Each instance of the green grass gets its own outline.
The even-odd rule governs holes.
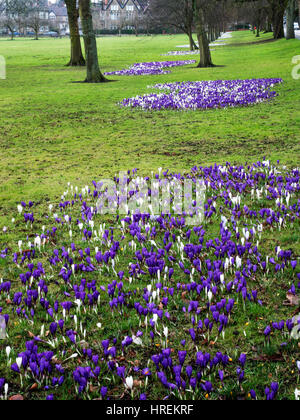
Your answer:
[[[105,85],[72,84],[85,78],[85,69],[71,69],[63,66],[68,61],[69,43],[68,39],[35,41],[18,39],[14,41],[0,39],[0,52],[7,60],[7,81],[0,81],[0,98],[1,206],[2,214],[24,196],[33,199],[58,196],[68,181],[83,185],[94,178],[111,175],[120,170],[136,167],[144,174],[161,167],[173,169],[188,169],[195,164],[208,164],[216,162],[239,162],[252,161],[265,155],[272,159],[279,159],[289,165],[294,165],[299,162],[300,116],[300,82],[291,79],[292,57],[300,53],[300,44],[298,40],[264,43],[257,45],[246,44],[257,40],[251,32],[234,33],[233,46],[216,47],[212,54],[214,62],[222,67],[200,70],[190,66],[172,69],[171,75],[132,77],[112,77],[118,82]],[[275,101],[250,108],[196,112],[144,112],[121,109],[115,104],[124,98],[148,92],[147,86],[155,83],[190,80],[253,78],[258,77],[282,77],[285,83],[277,89],[280,95]],[[104,71],[120,69],[135,62],[161,60],[160,54],[187,42],[186,37],[181,36],[131,37],[111,37],[98,40],[101,66]],[[271,35],[263,35],[263,39],[269,39]]]
[[[37,227],[43,224],[49,229],[54,222],[45,220],[48,202],[58,202],[68,182],[81,187],[105,176],[111,176],[122,170],[138,168],[142,174],[148,174],[159,167],[182,171],[196,165],[231,162],[238,163],[252,162],[265,156],[275,162],[279,160],[290,167],[299,165],[300,115],[300,81],[291,79],[292,57],[300,53],[300,41],[271,41],[270,34],[263,34],[259,45],[251,32],[235,33],[227,46],[214,48],[213,60],[219,67],[201,70],[191,66],[173,69],[171,74],[162,76],[114,77],[116,82],[103,85],[92,85],[71,83],[84,80],[86,70],[63,67],[68,60],[69,46],[68,40],[0,40],[0,55],[6,56],[8,67],[8,79],[0,82],[0,145],[1,149],[0,184],[0,250],[9,245],[13,252],[17,250],[16,242],[21,238],[33,241]],[[255,388],[263,398],[264,386],[276,379],[280,384],[280,398],[291,398],[299,380],[296,371],[295,360],[299,354],[297,343],[289,343],[287,348],[280,348],[281,341],[289,339],[279,334],[274,336],[269,347],[264,341],[262,333],[267,323],[291,317],[294,309],[282,305],[294,274],[291,270],[269,276],[259,272],[256,279],[250,279],[251,286],[259,288],[265,307],[248,302],[245,309],[240,299],[234,310],[234,319],[227,331],[225,340],[199,342],[202,351],[220,351],[229,353],[235,362],[225,370],[229,381],[212,398],[237,399],[245,391]],[[174,81],[249,78],[282,77],[285,83],[277,88],[279,95],[274,101],[248,108],[194,112],[145,112],[120,109],[116,104],[124,98],[148,92],[147,86],[156,83]],[[102,71],[117,70],[135,62],[165,60],[160,54],[175,49],[176,45],[187,44],[186,36],[174,36],[106,38],[98,40]],[[83,317],[88,334],[88,344],[95,352],[100,352],[100,340],[116,334],[116,324],[120,339],[139,328],[139,321],[130,307],[123,315],[109,311],[97,314],[91,311]],[[14,358],[30,337],[30,333],[39,334],[42,323],[48,326],[51,320],[39,306],[34,325],[24,319],[13,316],[10,325],[10,342],[0,342],[0,377],[9,378],[10,394],[20,393],[19,378],[11,374],[6,366],[5,345],[12,345]],[[275,247],[280,244],[283,249],[291,249],[295,258],[300,256],[299,223],[297,219],[294,224],[279,232],[266,228],[262,238],[264,256],[273,255]],[[191,325],[181,310],[182,305],[195,297],[191,292],[186,298],[176,295],[170,306],[170,346],[177,350]],[[26,228],[20,215],[14,225],[9,221],[16,213],[16,205],[21,199],[34,201],[35,226],[32,230]],[[77,359],[66,364],[66,384],[54,392],[57,398],[76,398],[71,370],[80,363]],[[130,350],[125,363],[139,360],[144,368],[150,355],[160,351],[145,339],[145,348]],[[0,278],[13,281],[13,290],[19,290],[18,276],[23,270],[0,258]],[[68,229],[62,227],[62,235],[37,255],[46,266],[54,247],[69,246]],[[236,383],[236,359],[242,351],[247,352],[246,382],[243,391]],[[61,301],[69,287],[53,278],[48,278],[51,304],[57,299]],[[37,390],[29,390],[33,383],[28,379],[21,393],[28,399],[43,399],[46,393],[40,385]],[[134,254],[128,247],[120,253],[120,266],[128,271],[129,261],[133,261]],[[215,216],[212,224],[206,222],[207,238],[219,236],[219,216]],[[166,393],[152,381],[146,393],[153,398],[162,398]],[[151,281],[147,279],[139,283],[125,284],[126,292],[136,287],[141,290]],[[120,398],[125,388],[119,383],[110,393],[110,398]],[[112,281],[111,276],[102,271],[96,279],[104,285]],[[178,267],[174,283],[187,281]],[[9,310],[9,305],[1,296],[0,305]],[[194,356],[195,349],[189,342],[187,350]],[[1,233],[4,224],[10,228],[7,234]],[[99,334],[96,325],[99,321],[104,325]],[[70,210],[69,214],[76,220],[78,212]],[[60,353],[64,346],[61,341],[56,353]],[[214,329],[210,339],[215,340],[217,333]],[[81,240],[78,234],[73,241],[79,244]],[[266,200],[260,206],[268,207],[270,203]],[[69,319],[69,329],[74,327],[73,321]],[[89,281],[95,277],[87,275]]]

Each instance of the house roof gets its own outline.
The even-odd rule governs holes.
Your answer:
[[[61,7],[54,5],[49,8],[49,13],[53,12],[57,17],[67,17],[67,11],[66,7]]]
[[[148,0],[115,0],[116,1],[119,5],[121,9],[124,9],[130,1],[131,1],[138,10],[142,9],[144,10],[148,4]],[[103,6],[104,10],[108,10],[114,1],[114,0],[108,0],[103,0]]]

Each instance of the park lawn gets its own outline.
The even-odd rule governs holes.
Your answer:
[[[292,57],[300,53],[300,44],[298,40],[262,43],[258,45],[244,44],[257,40],[251,32],[237,32],[229,42],[235,46],[214,47],[213,60],[220,67],[198,70],[194,65],[172,69],[172,73],[167,75],[132,77],[112,77],[116,82],[103,85],[92,85],[71,83],[84,80],[85,69],[71,69],[64,66],[68,59],[69,43],[67,39],[42,39],[38,42],[30,39],[0,40],[0,52],[7,60],[7,81],[0,81],[0,103],[1,201],[0,205],[2,216],[24,197],[37,200],[57,197],[68,181],[83,186],[92,179],[115,174],[120,170],[137,168],[144,174],[161,167],[177,170],[184,170],[198,164],[253,161],[265,155],[273,161],[280,160],[289,166],[299,164],[300,113],[299,104],[300,96],[299,81],[291,79]],[[284,85],[275,88],[280,95],[274,101],[249,108],[187,112],[168,111],[160,112],[145,112],[119,108],[116,104],[124,98],[149,92],[146,86],[161,82],[256,78],[280,77],[284,79]],[[104,72],[121,69],[135,62],[177,59],[159,56],[186,42],[186,36],[173,36],[135,37],[107,37],[98,40],[101,66]],[[268,34],[262,35],[263,40],[271,38]]]
[[[0,40],[0,55],[6,56],[8,67],[8,79],[0,82],[1,129],[0,250],[10,245],[10,253],[17,251],[17,240],[33,240],[43,223],[50,229],[54,221],[46,219],[49,203],[58,203],[68,181],[80,188],[91,184],[92,180],[114,175],[117,171],[138,168],[141,174],[148,174],[160,167],[178,171],[188,170],[195,165],[209,165],[215,163],[251,163],[265,156],[275,163],[279,160],[288,167],[299,166],[300,115],[299,110],[300,82],[291,78],[292,57],[299,54],[300,43],[296,40],[272,42],[269,34],[262,34],[262,44],[252,44],[258,41],[251,32],[238,32],[223,47],[215,47],[213,58],[218,67],[200,70],[192,66],[171,69],[170,75],[131,77],[112,77],[116,82],[103,85],[92,85],[73,83],[85,79],[85,69],[71,69],[64,66],[68,58],[68,40]],[[264,341],[263,330],[270,322],[291,318],[296,308],[283,305],[290,282],[294,281],[294,273],[289,269],[285,272],[270,276],[262,275],[257,279],[264,305],[249,303],[244,307],[241,299],[236,303],[234,322],[226,333],[226,340],[202,342],[201,351],[225,351],[236,360],[240,352],[248,353],[245,390],[257,389],[262,399],[265,386],[276,380],[280,385],[280,398],[293,398],[297,377],[295,362],[299,359],[297,344],[289,342],[286,347],[281,348],[282,336],[274,334],[269,345]],[[275,88],[280,95],[271,102],[247,108],[190,112],[167,111],[159,112],[146,112],[119,108],[116,104],[124,98],[149,92],[146,86],[161,82],[282,77],[285,83]],[[174,59],[159,55],[187,42],[186,36],[174,36],[105,38],[98,41],[103,72],[117,70],[135,62]],[[43,322],[48,328],[51,321],[40,307],[33,323],[13,315],[9,327],[10,341],[0,346],[0,376],[9,379],[10,393],[19,393],[19,379],[6,365],[5,346],[10,345],[15,353],[24,350],[25,342],[39,333]],[[98,315],[88,311],[84,325],[88,332],[88,344],[96,351],[101,352],[100,340],[118,334],[118,341],[140,328],[139,318],[115,315],[108,310]],[[280,232],[271,228],[265,230],[261,246],[264,256],[274,255],[275,246],[291,250],[295,258],[300,256],[299,219]],[[180,309],[185,297],[177,295],[173,305],[169,339],[174,349],[180,348],[180,340],[186,337],[188,322]],[[236,382],[235,364],[228,366],[229,376],[225,386],[213,394],[212,398],[232,399],[245,398]],[[64,364],[66,371],[66,383],[54,392],[56,398],[73,399],[77,397],[72,379],[72,370],[80,363],[77,359]],[[70,245],[69,230],[62,228],[62,235],[38,254],[39,261],[47,266],[54,247],[59,249]],[[12,279],[14,292],[21,288],[18,278],[21,270],[11,264],[11,253],[8,259],[0,260],[0,278]],[[16,206],[22,199],[34,201],[35,222],[32,229],[17,215]],[[69,287],[51,278],[49,282],[49,299],[62,301]],[[26,399],[43,399],[47,393],[41,386],[32,389],[29,379],[22,393]],[[153,349],[147,345],[137,353],[130,351],[126,361],[134,362],[136,357],[145,366]],[[213,238],[219,235],[219,214],[211,222],[204,222],[208,237]],[[120,255],[120,264],[126,272],[135,255],[127,248]],[[152,386],[148,397],[163,399],[165,392],[160,386]],[[119,398],[123,393],[123,384],[111,390],[110,398]],[[106,285],[113,280],[109,274],[101,274],[96,280]],[[138,284],[138,293],[150,282],[147,278]],[[177,267],[176,280],[186,281]],[[9,303],[0,296],[5,310],[10,310]],[[76,220],[76,209],[67,211]],[[115,222],[108,217],[105,221],[110,227]],[[103,325],[100,334],[97,325],[100,319]],[[134,286],[126,283],[125,290],[130,291]],[[8,227],[8,233],[2,233],[3,224]],[[81,239],[79,235],[72,239],[78,244]],[[75,348],[70,346],[67,356],[71,355]],[[269,202],[265,199],[260,205],[269,206]],[[94,279],[93,273],[87,275],[88,280]],[[102,304],[108,306],[107,296]],[[12,217],[17,217],[14,224],[10,221]],[[155,341],[158,353],[160,344]]]

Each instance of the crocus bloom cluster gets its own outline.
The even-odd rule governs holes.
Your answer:
[[[250,345],[241,353],[220,351],[223,342],[234,340],[235,334],[247,337],[249,327],[243,324],[249,318],[253,335],[256,328],[261,350],[272,341],[283,353],[282,338],[291,347],[298,344],[291,334],[298,321],[293,308],[284,307],[285,315],[278,319],[266,316],[268,308],[262,284],[269,284],[270,277],[296,300],[300,290],[300,266],[297,252],[284,245],[279,246],[280,234],[276,246],[265,249],[264,239],[281,232],[293,235],[299,231],[300,209],[300,173],[299,168],[289,169],[265,160],[245,165],[227,165],[194,166],[189,173],[183,174],[160,169],[148,177],[139,176],[136,169],[115,177],[116,192],[99,188],[96,182],[82,189],[69,185],[59,202],[44,216],[35,205],[36,222],[32,225],[25,220],[23,211],[16,217],[25,235],[12,247],[3,247],[1,263],[7,269],[0,281],[0,316],[8,339],[15,325],[29,332],[33,338],[24,346],[18,342],[11,348],[2,347],[1,358],[7,367],[3,374],[8,385],[19,383],[20,389],[47,390],[49,400],[59,397],[61,387],[68,383],[70,395],[82,398],[115,398],[122,395],[139,399],[152,398],[154,388],[160,397],[193,398],[226,398],[228,387],[251,399],[266,398],[270,400],[280,397],[281,390],[290,388],[266,383],[257,390],[250,389],[248,361],[253,359],[253,349]],[[192,181],[192,193],[200,178],[205,192],[202,221],[190,225],[191,211],[176,213],[174,187],[188,180]],[[107,216],[102,214],[101,199],[106,203],[125,205],[129,200],[138,204],[136,211]],[[154,212],[154,204],[148,204],[155,196],[160,207],[169,203],[169,210]],[[168,203],[157,192],[168,186],[172,186]],[[0,381],[0,396],[5,398],[5,389]]]
[[[194,55],[198,55],[200,54],[198,50],[194,50],[196,51],[171,51],[167,53],[161,55],[164,56],[181,56]]]
[[[152,75],[167,74],[171,72],[163,69],[194,64],[197,62],[194,60],[182,60],[180,61],[175,61],[153,62],[136,63],[126,69],[120,71],[106,72],[105,75],[133,76]]]
[[[239,107],[253,105],[273,98],[277,96],[276,92],[271,90],[275,84],[281,83],[283,79],[254,79],[250,80],[225,80],[163,84],[158,84],[153,87],[164,92],[162,93],[156,93],[125,99],[121,102],[121,106],[125,107],[138,108],[145,110],[160,110],[165,109],[182,110],[213,109],[218,108]]]

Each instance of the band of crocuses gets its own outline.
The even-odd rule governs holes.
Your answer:
[[[120,71],[106,72],[105,75],[133,76],[152,75],[167,74],[171,72],[163,69],[167,68],[178,67],[188,65],[195,64],[197,60],[182,60],[180,61],[172,61],[156,62],[152,62],[138,63],[134,64],[127,69],[121,70]]]
[[[186,174],[161,169],[149,177],[139,177],[136,170],[127,172],[122,182],[128,185],[135,179],[137,184],[128,190],[128,198],[141,200],[139,181],[153,178],[157,184],[164,185],[173,180],[202,179],[206,189],[203,224],[191,227],[186,223],[188,214],[175,215],[166,212],[154,216],[150,211],[142,214],[109,215],[110,224],[106,226],[95,204],[105,192],[98,189],[95,181],[81,190],[69,184],[59,203],[49,205],[48,211],[37,203],[21,201],[12,223],[17,223],[25,237],[12,248],[7,246],[0,253],[0,261],[7,269],[7,278],[0,281],[1,317],[5,320],[7,337],[11,334],[10,324],[30,326],[32,338],[24,344],[21,339],[0,354],[13,377],[0,378],[0,396],[6,399],[11,389],[29,390],[34,386],[51,400],[65,392],[60,388],[66,383],[71,396],[89,399],[114,397],[117,390],[136,399],[154,398],[153,389],[158,390],[160,398],[197,399],[226,397],[226,389],[234,389],[236,394],[255,399],[273,399],[291,390],[279,384],[274,370],[271,385],[266,375],[265,389],[252,389],[253,377],[251,351],[222,350],[222,343],[239,327],[241,335],[247,335],[247,327],[240,323],[250,309],[256,313],[264,309],[264,319],[260,321],[255,316],[255,326],[262,345],[268,347],[272,340],[283,348],[293,345],[292,332],[298,333],[300,325],[293,308],[285,312],[292,314],[286,319],[268,319],[261,281],[267,283],[269,279],[284,285],[284,290],[296,299],[300,286],[299,262],[292,250],[270,245],[265,249],[264,238],[281,231],[296,232],[300,216],[300,171],[264,160],[250,164],[195,166]],[[259,86],[270,86],[276,81],[260,81]],[[203,348],[205,343],[219,343]],[[122,180],[115,176],[116,185]],[[149,189],[147,199],[154,193]]]
[[[283,82],[283,79],[253,79],[249,80],[225,80],[177,83],[165,84],[156,84],[153,88],[163,92],[159,93],[153,93],[122,100],[120,104],[123,107],[140,108],[144,110],[160,110],[164,109],[185,110],[209,109],[248,106],[272,99],[277,96],[276,92],[271,90],[275,85]]]

